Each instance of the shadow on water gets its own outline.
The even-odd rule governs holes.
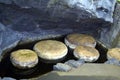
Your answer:
[[[101,45],[102,44],[97,43],[96,48],[99,52],[100,53],[100,57],[98,59],[95,63],[105,63],[103,62],[107,61],[107,53],[108,49],[107,49]]]
[[[19,45],[15,48],[9,52],[5,53],[8,54],[2,61],[0,64],[0,76],[3,77],[12,77],[18,79],[24,79],[36,77],[44,74],[49,72],[53,70],[53,65],[55,65],[55,63],[51,64],[50,63],[46,63],[42,62],[40,58],[39,57],[39,62],[34,68],[23,70],[15,68],[10,61],[10,53],[13,51],[20,49],[33,49],[34,44],[38,42],[39,41],[35,41],[35,42],[25,44]],[[97,48],[100,53],[100,58],[95,62],[93,63],[104,63],[107,59],[106,60],[106,55],[107,49],[106,49],[99,44],[97,44],[96,48],[96,50]],[[71,51],[68,47],[69,50],[68,53],[64,59],[65,60],[60,61],[63,63],[68,60],[73,59],[75,59],[72,53],[72,49]],[[52,39],[55,40],[56,40],[64,42],[64,38],[65,36],[61,37]]]

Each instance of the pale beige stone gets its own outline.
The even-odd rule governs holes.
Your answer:
[[[113,49],[109,49],[107,53],[107,58],[109,59],[114,58],[118,60],[120,60],[120,48],[111,48]]]
[[[99,57],[99,53],[98,50],[94,49],[96,48],[85,46],[77,46],[74,51],[73,53],[76,58],[78,59],[82,59],[88,62],[92,62],[96,61]]]
[[[15,51],[11,53],[10,58],[13,65],[19,68],[24,68],[22,69],[27,68],[31,68],[35,66],[38,62],[38,58],[37,53],[34,52],[34,51],[27,49],[21,49],[16,51]]]
[[[59,41],[53,40],[43,40],[45,41],[41,41],[37,43],[34,45],[34,49],[38,54],[39,57],[43,59],[50,60],[55,60],[63,58],[65,55],[66,57],[66,55],[68,51],[68,50],[65,44]]]
[[[65,44],[71,48],[71,49],[75,49],[75,47],[81,45],[85,46],[94,47],[96,46],[96,41],[92,36],[85,34],[81,34],[76,33],[72,34],[67,35],[66,39],[65,37]]]

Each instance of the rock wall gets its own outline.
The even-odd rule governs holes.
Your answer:
[[[114,14],[114,24],[111,24],[113,25],[108,27],[110,28],[104,28],[101,33],[100,41],[104,44],[105,44],[105,46],[109,48],[116,47],[120,47],[120,4],[117,4],[116,7]]]
[[[111,40],[109,40],[111,36],[108,36],[107,40],[106,39],[106,35],[105,37],[104,34],[109,35],[110,32],[112,32],[110,28],[111,25],[113,21],[112,17],[116,0],[0,0],[0,60],[2,59],[6,52],[21,44],[39,40],[44,39],[59,37],[70,33],[82,33],[89,34],[100,40],[107,45],[109,45],[109,44]],[[100,34],[102,37],[100,39]],[[108,33],[105,32],[109,31]],[[107,41],[108,40],[108,42],[104,42]]]
[[[22,8],[36,8],[40,10],[44,11],[48,10],[52,16],[61,17],[65,17],[63,18],[71,16],[70,18],[72,19],[76,19],[74,20],[79,21],[79,19],[86,18],[86,17],[90,18],[94,17],[99,18],[105,19],[104,20],[109,22],[113,22],[113,18],[112,17],[116,0],[0,0],[0,3],[11,4],[16,5]]]

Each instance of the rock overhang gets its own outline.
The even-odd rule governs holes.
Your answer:
[[[32,0],[25,1],[27,0],[10,0],[6,1],[0,0],[1,3],[5,3],[4,4],[0,4],[1,8],[0,9],[0,23],[1,21],[0,28],[0,50],[1,54],[5,51],[9,49],[11,49],[22,43],[26,43],[38,40],[51,38],[60,37],[60,36],[75,32],[91,34],[93,36],[99,39],[102,29],[107,27],[111,26],[112,22],[113,22],[113,18],[112,18],[116,0],[105,0],[107,1],[101,0],[84,0],[86,1],[80,0],[45,0],[40,0],[36,1]]]

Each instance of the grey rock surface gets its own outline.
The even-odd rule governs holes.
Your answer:
[[[109,30],[109,28],[107,27],[111,26],[112,19],[112,15],[113,13],[116,0],[105,0],[107,1],[101,0],[76,0],[30,0],[0,0],[1,3],[6,3],[4,4],[0,4],[0,50],[0,61],[2,60],[6,52],[10,51],[11,50],[18,45],[31,42],[36,41],[43,39],[47,39],[51,38],[60,37],[64,35],[66,35],[70,33],[82,33],[89,34],[98,39],[100,38],[101,41],[103,42],[107,41],[104,37],[106,37],[105,34],[102,38],[99,36],[105,33],[105,32]],[[100,19],[103,17],[104,15],[104,19]],[[103,14],[102,16],[99,14]],[[109,14],[109,18],[108,20],[108,16]],[[109,3],[106,5],[104,4]],[[106,36],[108,37],[110,37],[110,36]]]
[[[83,65],[85,62],[85,61],[81,59],[79,60],[75,61],[77,60],[69,60],[64,63],[57,63],[57,64],[53,66],[53,70],[58,71],[68,72],[69,71],[73,69],[73,68],[77,68]]]
[[[64,63],[74,68],[77,68],[84,64],[84,62],[79,60],[80,61],[71,60],[69,60]]]
[[[116,47],[119,47],[120,49],[120,34],[119,32],[116,40]]]
[[[72,67],[66,64],[61,63],[57,63],[57,64],[53,66],[53,70],[58,71],[62,71],[67,72],[71,70],[72,68]]]
[[[25,8],[35,8],[45,11],[43,10],[47,10],[50,11],[51,15],[58,17],[69,17],[71,14],[71,20],[72,18],[75,19],[77,21],[78,21],[82,18],[92,18],[92,17],[94,18],[95,17],[104,19],[106,21],[113,22],[113,18],[112,18],[115,5],[116,1],[117,0],[0,0],[1,3],[10,4],[14,4],[20,7]]]
[[[69,16],[68,13],[65,13],[66,15],[62,17],[56,18],[51,16],[51,12],[50,14],[49,11],[45,11],[39,10],[35,8],[31,8],[27,9],[18,7],[14,5],[2,4],[0,4],[0,23],[1,21],[0,28],[0,60],[2,60],[5,53],[9,51],[18,45],[25,43],[29,43],[35,41],[37,41],[43,39],[47,39],[51,38],[60,37],[67,34],[72,33],[84,33],[89,34],[95,37],[95,38],[99,38],[102,27],[103,28],[107,26],[102,26],[107,24],[110,25],[112,25],[108,22],[105,22],[104,20],[96,18],[86,18],[85,16],[85,19],[80,21],[81,22],[76,22],[76,20],[74,14],[75,13],[70,13],[70,15]],[[78,14],[79,12],[75,10],[72,9],[70,10]],[[48,9],[51,11],[52,11],[52,9]],[[67,14],[68,16],[67,18]]]
[[[115,11],[113,17],[114,15],[114,22],[111,27],[110,25],[109,28],[105,28],[101,30],[101,34],[100,41],[104,44],[109,48],[120,47],[119,44],[120,46],[120,42],[118,41],[120,41],[119,37],[120,33],[120,4],[117,4],[116,7]]]
[[[120,67],[118,66],[107,64],[94,64],[87,63],[83,65],[79,68],[72,70],[68,72],[53,71],[47,74],[36,78],[30,79],[28,80],[120,80],[120,74],[119,70],[120,72]]]
[[[120,61],[113,58],[111,59],[109,59],[109,60],[104,63],[106,64],[111,64],[120,66]]]
[[[10,4],[12,4],[12,0],[0,0],[1,3]]]
[[[16,80],[16,79],[8,77],[4,77],[4,78],[1,79],[3,80]]]
[[[0,55],[0,61],[2,59],[5,54],[2,54],[4,51],[8,51],[15,47],[18,43],[20,40],[20,34],[11,30],[10,29],[5,27],[5,26],[1,24],[0,26],[1,30],[0,35],[0,53],[1,57]]]

